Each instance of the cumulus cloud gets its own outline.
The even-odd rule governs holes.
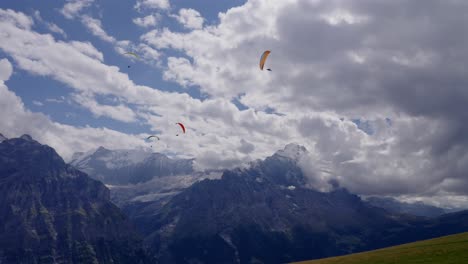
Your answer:
[[[59,103],[57,104],[65,103],[66,100],[64,96],[61,96],[59,99],[55,98],[49,98],[45,99],[46,102]]]
[[[64,30],[57,25],[53,23],[47,23],[47,26],[50,31],[61,35],[62,36],[66,38],[67,36],[67,35]]]
[[[140,43],[136,44],[131,41],[127,40],[118,40],[114,37],[108,34],[103,28],[101,20],[91,17],[87,15],[82,15],[81,20],[82,24],[90,31],[90,33],[102,40],[111,44],[114,45],[114,49],[117,53],[130,59],[135,59],[124,54],[130,51],[135,52],[139,55],[140,61],[150,65],[158,66],[159,62],[160,53],[159,51],[144,43]],[[72,42],[76,47],[91,57],[96,58],[102,61],[103,59],[102,52],[96,51],[94,47],[90,47],[86,43],[82,44],[84,42]]]
[[[23,13],[19,13],[14,11],[14,10],[9,9],[3,10],[5,9],[0,9],[0,18],[1,18],[0,22],[2,22],[7,23],[19,28],[24,29],[30,29],[34,23],[34,21],[29,17]]]
[[[73,41],[69,42],[70,45],[83,54],[84,54],[94,59],[96,59],[102,62],[104,58],[103,53],[98,50],[89,42],[82,42],[76,41]]]
[[[181,9],[180,9],[177,15],[173,15],[173,16],[180,24],[189,29],[199,29],[203,27],[204,19],[199,12],[193,9],[189,8],[183,8]]]
[[[69,159],[74,151],[85,151],[100,145],[106,146],[110,148],[132,148],[139,145],[145,145],[142,139],[142,135],[136,136],[129,135],[105,128],[79,127],[75,127],[58,123],[52,121],[46,116],[40,113],[35,113],[26,109],[21,99],[8,89],[6,85],[0,82],[0,117],[2,121],[0,127],[1,133],[9,138],[18,137],[25,133],[32,135],[34,139],[51,146],[57,150],[65,159]],[[5,60],[1,60],[0,64],[3,64]]]
[[[169,0],[137,0],[137,2],[134,7],[136,8],[134,9],[140,10],[144,8],[151,9],[157,9],[166,10],[170,8],[170,5]]]
[[[1,59],[0,62],[0,81],[6,81],[9,79],[13,72],[13,68],[10,62],[6,59]]]
[[[156,26],[158,22],[161,18],[160,15],[156,14],[152,14],[144,17],[140,17],[133,19],[133,23],[141,27],[145,27],[144,28]]]
[[[247,141],[243,139],[241,139],[240,142],[241,145],[239,146],[238,150],[241,152],[246,154],[251,153],[255,150],[255,146]]]
[[[197,158],[198,168],[237,166],[249,160],[267,156],[290,142],[299,142],[310,151],[307,162],[301,163],[313,189],[328,190],[336,182],[356,193],[367,195],[379,194],[416,198],[449,196],[460,203],[468,194],[468,163],[467,86],[468,37],[465,32],[467,6],[460,2],[418,4],[408,0],[386,2],[366,1],[312,1],[290,0],[279,1],[249,0],[243,5],[219,14],[219,24],[202,26],[188,32],[174,32],[167,28],[151,30],[140,37],[149,53],[159,57],[166,49],[171,56],[165,60],[163,77],[180,85],[199,89],[208,99],[198,100],[185,93],[174,93],[136,84],[116,67],[104,64],[96,53],[33,31],[30,20],[23,13],[0,11],[0,49],[11,57],[18,67],[33,74],[47,76],[65,84],[92,103],[83,105],[96,114],[116,119],[120,110],[126,123],[136,118],[165,138],[160,150]],[[258,58],[266,48],[272,51],[267,63],[272,72],[258,70]],[[117,103],[100,107],[96,96],[112,96],[118,98]],[[189,132],[182,137],[175,137],[175,122],[186,123]],[[367,133],[353,121],[360,119],[371,132]],[[41,50],[54,50],[62,55],[44,54]],[[242,111],[233,103],[233,99],[244,105]]]
[[[83,15],[85,16],[82,16],[81,20],[84,26],[94,35],[104,41],[112,43],[116,42],[115,38],[107,34],[105,30],[103,29],[101,21],[97,19],[91,17],[87,15]]]
[[[69,19],[73,19],[74,18],[79,14],[81,10],[91,5],[94,1],[95,0],[68,0],[66,4],[60,9],[60,13],[64,16]]]
[[[132,122],[136,121],[136,115],[134,111],[128,107],[124,105],[120,104],[116,105],[105,105],[99,104],[95,98],[90,97],[80,94],[76,94],[73,96],[73,100],[93,113],[97,117],[106,116],[119,121],[126,122]]]
[[[43,103],[39,101],[33,100],[32,103],[37,106],[42,107],[40,106],[44,106],[44,104]]]
[[[89,44],[83,43],[55,41],[50,35],[39,34],[29,29],[20,28],[9,22],[2,22],[0,26],[4,30],[2,36],[3,40],[0,44],[0,49],[9,54],[16,61],[19,68],[33,74],[49,77],[65,84],[74,90],[79,103],[95,115],[104,116],[125,122],[131,122],[135,116],[142,119],[141,123],[150,126],[152,130],[159,131],[166,139],[161,151],[173,152],[179,150],[176,154],[194,157],[211,150],[218,150],[218,142],[233,150],[225,153],[224,159],[232,161],[225,164],[241,164],[246,155],[235,151],[241,136],[259,142],[262,136],[260,133],[251,134],[250,128],[255,127],[254,122],[263,118],[256,115],[264,115],[249,111],[240,112],[229,100],[217,99],[201,101],[193,98],[186,94],[164,92],[150,87],[136,85],[123,73],[116,67],[103,64]],[[182,137],[175,137],[174,124],[175,120],[183,123],[187,123],[188,133]],[[99,103],[95,96],[114,96],[119,104],[109,104]],[[242,127],[241,121],[248,127],[239,130],[240,135],[234,135],[230,125]],[[259,155],[266,155],[268,147],[256,146]],[[44,53],[43,50],[53,50],[54,52]],[[218,126],[225,123],[229,125]]]
[[[43,19],[41,16],[39,11],[35,9],[34,14],[34,18],[41,23],[43,23],[47,28],[50,31],[58,34],[65,38],[67,37],[67,35],[64,30],[57,25],[53,23],[45,21]]]
[[[468,21],[464,14],[468,6],[458,2],[443,5],[435,2],[423,6],[404,0],[385,3],[370,1],[275,1],[253,0],[219,15],[220,24],[187,33],[175,32],[168,29],[154,30],[142,36],[142,40],[158,49],[177,49],[185,56],[168,58],[165,78],[184,86],[193,86],[214,97],[237,98],[246,107],[260,111],[272,109],[279,113],[285,113],[285,117],[277,117],[266,127],[275,126],[278,122],[288,123],[295,128],[283,132],[290,141],[297,136],[313,153],[313,167],[305,168],[314,180],[314,185],[320,189],[327,188],[330,180],[337,179],[343,185],[359,193],[401,195],[405,193],[423,195],[443,189],[448,192],[466,194],[467,167],[463,165],[468,148],[467,131],[467,112],[463,110],[468,100],[466,62],[468,58],[468,39],[463,32]],[[265,49],[273,50],[267,62],[272,73],[259,71],[255,62]],[[368,135],[353,123],[358,118],[374,132]],[[431,14],[431,21],[427,20],[427,14]]]

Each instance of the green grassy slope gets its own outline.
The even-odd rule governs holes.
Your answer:
[[[309,261],[299,262],[295,264],[372,264],[407,264],[411,263],[430,264],[459,264],[468,263],[468,233],[463,233],[432,239],[376,250],[343,256]]]

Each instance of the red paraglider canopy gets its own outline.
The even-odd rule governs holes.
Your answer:
[[[177,124],[181,127],[184,133],[186,132],[185,126],[181,123],[175,123]]]

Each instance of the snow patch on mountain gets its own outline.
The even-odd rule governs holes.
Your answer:
[[[129,166],[138,164],[143,162],[151,156],[151,152],[147,151],[139,150],[116,150],[112,151],[109,151],[95,158],[104,162],[105,166],[109,169],[116,169]]]
[[[188,175],[169,176],[157,178],[155,178],[148,182],[135,184],[123,185],[119,186],[113,185],[106,185],[111,191],[111,200],[119,206],[123,206],[130,203],[156,201],[171,197],[177,194],[199,181],[207,179],[213,180],[221,178],[222,174],[221,172],[213,172],[208,174],[196,173]]]
[[[102,161],[106,168],[111,169],[117,169],[125,167],[137,165],[145,162],[151,159],[160,158],[165,159],[169,159],[165,155],[158,153],[154,153],[148,150],[144,149],[124,149],[110,150],[103,147],[99,147],[99,148],[85,152],[78,152],[73,155],[70,164],[80,168],[88,167],[90,160]]]

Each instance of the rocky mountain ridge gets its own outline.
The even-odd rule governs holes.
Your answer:
[[[142,246],[141,239],[125,215],[109,201],[110,192],[101,182],[91,179],[85,174],[66,164],[60,156],[51,148],[34,141],[29,135],[24,135],[19,138],[7,139],[0,143],[0,219],[0,263],[151,263]]]

